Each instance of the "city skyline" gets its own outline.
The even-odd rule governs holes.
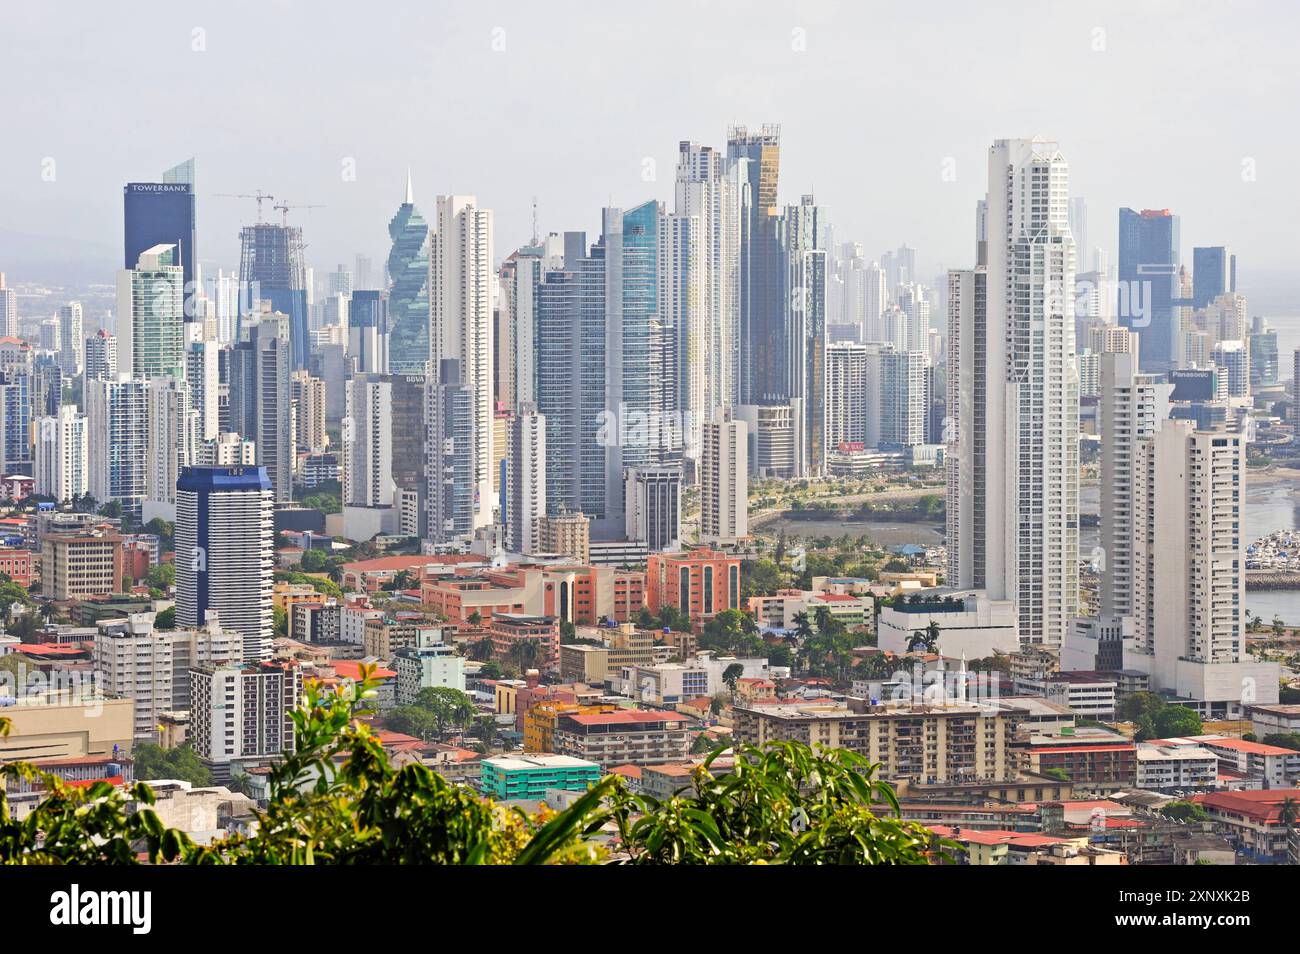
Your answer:
[[[1073,193],[1089,201],[1090,243],[1116,251],[1118,208],[1172,208],[1183,218],[1183,247],[1231,244],[1243,260],[1242,289],[1286,302],[1274,281],[1292,266],[1284,254],[1286,209],[1300,210],[1300,186],[1283,173],[1295,148],[1271,119],[1293,97],[1277,37],[1222,9],[1204,9],[1194,23],[1173,17],[1174,6],[1055,8],[1051,17],[1021,18],[1025,31],[1013,50],[994,21],[958,10],[928,23],[929,44],[893,45],[924,12],[809,4],[795,12],[760,6],[749,17],[727,4],[692,12],[689,29],[661,37],[668,16],[635,27],[649,49],[663,49],[663,68],[627,77],[616,91],[592,85],[570,55],[578,42],[525,10],[442,11],[436,36],[420,33],[421,17],[350,21],[358,47],[386,51],[357,84],[348,70],[322,73],[305,58],[264,49],[265,39],[239,35],[236,7],[132,17],[131,28],[91,7],[84,11],[109,48],[131,50],[84,100],[54,102],[60,83],[34,88],[7,120],[22,136],[0,159],[0,199],[7,211],[0,241],[10,275],[32,274],[46,244],[15,235],[82,242],[85,262],[113,252],[121,229],[120,184],[155,180],[161,170],[195,156],[201,263],[206,273],[237,265],[239,229],[256,220],[253,202],[217,196],[265,189],[283,201],[324,207],[289,214],[303,232],[317,273],[362,252],[381,262],[388,247],[385,225],[402,196],[408,166],[414,175],[416,206],[429,215],[435,194],[473,193],[498,215],[498,251],[519,246],[531,235],[534,197],[543,231],[598,230],[600,208],[672,200],[676,144],[686,139],[721,148],[730,123],[780,122],[783,132],[781,205],[810,192],[829,210],[837,241],[860,241],[869,251],[911,244],[928,279],[969,259],[969,210],[982,193],[984,149],[995,137],[1052,135],[1071,158]],[[61,63],[66,84],[97,62],[97,54],[62,37],[60,19],[14,14],[29,42],[0,68],[7,88],[22,88],[22,72]],[[149,88],[172,112],[198,121],[148,125],[124,142],[102,130],[103,96],[127,97],[157,71],[184,80],[185,101],[164,85]],[[312,7],[305,17],[287,3],[269,14],[307,48],[338,24],[339,7]],[[533,76],[552,76],[560,93],[584,96],[582,117],[530,109]],[[633,27],[608,11],[585,12],[588,28],[617,38]],[[1217,110],[1216,136],[1209,149],[1190,115]],[[602,73],[611,54],[582,40],[587,72]],[[627,104],[642,101],[656,83],[659,109],[632,122]],[[302,72],[319,80],[310,101],[289,101]],[[252,94],[271,120],[241,116],[238,104]],[[107,148],[89,153],[68,143],[71,128]],[[1062,85],[1023,81],[1050,68]],[[379,139],[364,132],[371,124],[398,131]],[[1150,160],[1153,131],[1167,159]],[[260,81],[242,77],[251,59]],[[438,130],[455,129],[454,149]]]

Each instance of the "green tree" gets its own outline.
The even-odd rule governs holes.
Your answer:
[[[1191,709],[1184,706],[1167,705],[1156,714],[1155,729],[1159,736],[1163,738],[1184,737],[1202,734],[1203,726],[1201,718]]]
[[[617,777],[605,777],[567,809],[548,819],[499,810],[464,787],[450,783],[417,762],[395,769],[370,727],[354,718],[354,706],[377,691],[368,670],[358,693],[339,687],[328,691],[309,681],[302,706],[291,712],[296,736],[292,751],[269,769],[269,808],[257,814],[255,831],[197,846],[185,833],[166,828],[151,807],[154,793],[142,782],[125,792],[105,782],[74,788],[19,761],[0,765],[0,864],[140,863],[231,864],[531,864],[600,862],[608,858],[600,840],[591,840],[608,824],[617,829],[629,863],[921,864],[944,860],[955,845],[935,839],[921,826],[900,820],[895,795],[862,757],[844,750],[816,751],[795,742],[742,747],[731,774],[712,775],[716,750],[694,777],[695,794],[660,801],[630,794]],[[40,782],[47,794],[21,823],[12,820],[3,783],[19,779]],[[0,716],[0,735],[9,729]]]
[[[1189,822],[1198,822],[1211,820],[1209,814],[1203,806],[1189,801],[1173,801],[1159,809],[1159,813],[1176,821]]]
[[[460,726],[462,733],[477,711],[472,700],[466,693],[451,687],[423,687],[416,695],[415,706],[432,714],[438,727],[438,736],[440,740],[444,738],[448,727],[452,725]]]
[[[170,630],[175,628],[176,624],[176,611],[175,606],[170,606],[156,614],[155,621],[155,628],[163,630]]]
[[[784,585],[784,575],[777,563],[764,559],[743,562],[740,575],[742,600],[753,596],[772,595]]]
[[[175,584],[175,566],[171,563],[159,563],[158,565],[151,567],[146,576],[145,582],[151,589],[155,589],[165,592]]]
[[[795,625],[795,635],[798,640],[803,641],[808,639],[814,635],[807,613],[802,610],[793,615],[793,621]]]
[[[744,666],[738,663],[734,663],[727,666],[721,678],[733,695],[736,691],[739,679],[743,677],[744,671]]]
[[[273,632],[276,638],[284,638],[288,636],[288,614],[284,607],[276,605],[273,609]]]
[[[914,632],[909,639],[907,645],[908,653],[920,648],[925,653],[934,654],[939,652],[940,627],[937,621],[931,620],[926,629]]]
[[[926,864],[955,846],[939,840],[920,824],[900,820],[897,800],[890,786],[874,778],[874,766],[861,756],[845,749],[814,750],[796,743],[769,743],[766,747],[739,746],[731,772],[715,776],[710,769],[722,749],[716,750],[694,774],[692,788],[664,800],[619,789],[611,800],[620,843],[631,864]]]
[[[164,749],[154,743],[140,743],[135,746],[132,752],[135,778],[141,781],[172,779],[187,781],[196,786],[207,786],[212,784],[211,774],[188,743],[169,749]]]

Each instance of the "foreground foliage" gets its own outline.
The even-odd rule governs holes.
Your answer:
[[[533,814],[495,804],[415,763],[395,768],[370,728],[352,717],[355,702],[374,694],[368,680],[357,695],[342,687],[326,692],[309,685],[306,706],[295,712],[296,751],[271,770],[269,804],[250,834],[235,834],[209,845],[197,845],[185,833],[165,827],[152,807],[155,795],[143,782],[124,792],[104,782],[78,788],[21,763],[0,765],[0,864],[130,864],[139,862],[230,865],[351,864],[580,864],[616,862],[639,864],[922,864],[940,857],[942,848],[922,826],[899,820],[895,796],[864,758],[845,751],[816,752],[793,742],[740,748],[728,773],[714,775],[716,752],[694,773],[693,789],[663,801],[630,793],[619,778],[606,777],[562,812]],[[17,779],[42,785],[46,796],[22,821],[13,820],[3,786]]]

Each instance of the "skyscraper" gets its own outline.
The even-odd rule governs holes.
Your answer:
[[[1119,280],[1117,314],[1120,324],[1137,332],[1140,340],[1140,354],[1145,370],[1164,370],[1169,368],[1175,357],[1179,330],[1176,326],[1173,301],[1177,298],[1177,278],[1179,263],[1179,218],[1168,210],[1135,210],[1123,207],[1119,214]]]
[[[1139,442],[1150,438],[1168,415],[1168,400],[1172,385],[1162,383],[1157,376],[1138,374],[1138,354],[1134,352],[1117,350],[1100,354],[1100,381],[1099,426],[1101,434],[1100,509],[1100,558],[1103,580],[1101,589],[1100,610],[1103,619],[1133,615],[1133,578],[1135,570],[1133,558],[1133,510]]]
[[[134,266],[117,274],[117,340],[121,371],[142,378],[161,376],[182,377],[184,372],[184,293],[181,267],[176,261],[177,245],[157,245],[143,251]]]
[[[388,229],[392,245],[388,260],[388,271],[390,282],[388,305],[389,368],[396,373],[424,373],[429,352],[429,227],[414,205],[411,177],[408,170],[405,198],[389,224]]]
[[[525,404],[516,411],[510,423],[511,433],[507,479],[505,520],[507,531],[507,549],[516,553],[542,553],[542,523],[546,513],[546,421],[533,407]]]
[[[430,312],[429,357],[431,368],[441,368],[444,360],[458,361],[457,383],[465,388],[472,407],[469,438],[473,478],[470,531],[488,525],[492,519],[492,466],[493,398],[491,329],[495,285],[492,212],[479,207],[475,196],[443,195],[436,199],[436,229],[430,239],[430,267],[429,290]]]
[[[17,306],[17,292],[13,288],[6,286],[4,273],[0,271],[0,336],[7,337],[17,337],[19,332]]]
[[[201,440],[215,439],[220,432],[220,348],[217,341],[194,337],[188,342],[185,353],[185,380],[190,392],[192,405],[198,417],[198,435]],[[190,327],[197,330],[199,326],[193,323]]]
[[[51,497],[62,503],[84,495],[88,489],[87,456],[87,418],[73,405],[63,405],[56,416],[43,417],[36,422],[37,442],[34,471],[36,493]]]
[[[272,313],[245,327],[243,339],[229,351],[229,428],[244,437],[255,440],[257,459],[271,481],[276,503],[292,500],[292,469],[294,446],[290,360],[289,318],[285,314]]]
[[[948,541],[950,585],[985,588],[990,599],[1015,601],[1021,641],[1059,645],[1075,616],[1078,598],[1078,384],[1075,366],[1072,297],[1076,256],[1067,221],[1068,166],[1054,141],[1036,140],[997,140],[990,150],[989,189],[984,209],[987,268],[949,273],[948,396],[945,432],[948,467]]]
[[[124,269],[134,269],[142,254],[160,244],[176,247],[175,263],[183,268],[182,297],[191,296],[196,293],[195,197],[192,176],[188,182],[174,176],[172,180],[161,182],[132,182],[124,186]]]
[[[1190,703],[1205,718],[1240,719],[1244,700],[1263,704],[1277,701],[1278,665],[1249,661],[1244,642],[1245,576],[1241,522],[1246,474],[1244,435],[1218,430],[1194,430],[1190,421],[1169,420],[1139,444],[1134,485],[1134,638],[1131,651],[1124,652],[1124,665],[1150,674],[1152,692],[1166,692]]]
[[[100,505],[113,501],[120,503],[123,513],[139,518],[146,493],[148,430],[148,382],[123,376],[116,380],[87,380],[85,384],[85,403],[87,426],[88,489]]]
[[[260,222],[241,230],[241,256],[239,278],[241,293],[239,325],[236,329],[236,338],[241,339],[245,315],[255,311],[254,305],[259,300],[269,302],[271,309],[287,316],[292,369],[297,370],[307,368],[310,348],[308,325],[308,289],[301,228]]]
[[[1225,246],[1193,248],[1193,284],[1192,307],[1197,309],[1205,307],[1222,295],[1236,292],[1236,258]]]
[[[85,377],[87,381],[93,380],[116,379],[118,371],[118,359],[117,338],[105,330],[101,329],[85,341]]]
[[[605,249],[598,243],[587,253],[584,233],[565,233],[566,254],[563,269],[546,272],[537,288],[536,391],[538,410],[546,419],[547,485],[547,512],[554,515],[562,510],[580,511],[592,520],[605,519],[607,504],[605,448],[598,439],[606,407],[607,330],[605,316]]]
[[[245,663],[269,658],[273,633],[272,584],[274,565],[274,528],[271,481],[264,467],[230,467],[189,467],[182,471],[176,489],[176,616],[178,625],[197,629],[215,611],[223,631],[241,634]]]
[[[922,351],[899,351],[889,348],[881,351],[879,357],[880,443],[909,447],[927,443],[928,421],[930,402],[930,366],[927,353]]]
[[[65,374],[71,377],[80,374],[84,367],[84,354],[85,342],[83,326],[83,311],[81,302],[73,301],[59,308],[60,341],[61,345],[60,364]]]
[[[157,516],[170,521],[175,519],[175,489],[181,469],[194,463],[198,438],[198,415],[191,407],[190,392],[183,379],[157,376],[147,382],[147,398],[148,430],[146,442],[146,477],[142,519],[147,522]]]
[[[679,145],[675,190],[675,215],[695,219],[698,283],[695,325],[679,328],[681,367],[697,361],[700,365],[700,412],[707,421],[715,410],[738,402],[740,347],[742,205],[744,185],[742,163],[710,147],[683,140]]]
[[[779,337],[753,346],[784,352],[780,367],[785,381],[780,389],[769,396],[796,404],[803,417],[804,445],[797,448],[799,473],[816,477],[824,472],[826,460],[825,397],[825,373],[827,334],[827,284],[830,229],[825,208],[817,205],[812,195],[805,195],[798,206],[788,206],[780,222],[780,243],[785,265],[785,286],[788,291],[783,305]]]
[[[605,387],[606,403],[596,439],[605,451],[605,519],[593,522],[593,537],[616,540],[624,532],[624,468],[679,463],[681,451],[681,437],[676,409],[677,338],[673,329],[664,328],[659,307],[658,234],[662,208],[653,200],[628,211],[606,207],[601,242],[604,263]]]
[[[469,387],[460,380],[459,362],[455,359],[442,359],[436,375],[427,386],[429,405],[427,419],[430,425],[427,445],[429,458],[427,499],[428,517],[428,538],[436,546],[454,548],[463,546],[473,534],[478,486],[475,473],[475,396]]]
[[[727,159],[744,161],[740,169],[746,188],[742,195],[740,257],[740,336],[739,387],[741,404],[780,403],[785,383],[783,351],[772,343],[784,341],[782,330],[785,315],[784,266],[778,231],[779,211],[777,194],[780,156],[780,126],[768,125],[752,132],[742,125],[729,129]]]

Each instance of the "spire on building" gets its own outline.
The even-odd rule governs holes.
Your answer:
[[[404,204],[411,205],[413,204],[413,188],[410,168],[408,165],[408,171],[406,181],[406,188]]]

